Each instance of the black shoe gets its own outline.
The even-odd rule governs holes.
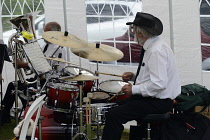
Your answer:
[[[10,114],[6,113],[3,111],[1,115],[2,115],[1,118],[1,120],[2,124],[7,123],[11,123],[11,119]]]

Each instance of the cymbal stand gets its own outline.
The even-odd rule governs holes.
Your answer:
[[[96,71],[95,72],[96,76],[99,76],[99,72],[98,74],[99,70],[98,72],[99,68],[99,62],[97,60]],[[98,92],[99,89],[99,79],[97,79],[96,82],[96,88]],[[97,43],[96,46],[96,48],[99,48],[100,44]]]
[[[74,140],[78,137],[81,138],[83,137],[85,139],[81,139],[83,140],[86,139],[84,140],[88,140],[88,138],[86,134],[84,133],[85,127],[83,125],[83,115],[82,100],[83,102],[82,97],[83,97],[82,94],[83,94],[82,90],[84,82],[85,81],[78,81],[79,88],[80,94],[79,92],[80,96],[80,100],[78,101],[80,101],[79,106],[79,119],[80,117],[79,121],[80,119],[79,124],[79,133],[78,133],[71,139]]]
[[[18,122],[18,108],[19,110],[18,103],[18,93],[17,95],[18,91],[18,82],[17,67],[17,56],[18,58],[17,54],[18,50],[17,46],[19,45],[18,39],[17,39],[19,36],[19,30],[17,30],[17,33],[14,40],[15,44],[15,54],[14,58],[15,62],[14,60],[15,70],[15,80],[14,84],[15,88],[15,94],[16,92],[15,97],[15,123],[17,126]]]
[[[96,76],[99,76],[99,66],[97,65],[99,65],[97,60],[96,71],[95,72]],[[96,82],[96,88],[98,92],[99,89],[99,79],[97,79]]]

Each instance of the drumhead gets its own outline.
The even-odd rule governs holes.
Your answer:
[[[120,80],[106,80],[108,81],[104,81],[99,84],[99,86],[100,90],[113,94],[115,94],[119,92],[120,90],[121,92],[121,88],[126,84],[130,84],[128,82],[124,82]],[[119,93],[122,94],[124,93]]]

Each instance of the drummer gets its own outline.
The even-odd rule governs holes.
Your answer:
[[[2,116],[2,123],[10,123],[11,121],[10,114],[10,110],[12,107],[15,100],[15,95],[13,91],[15,90],[14,82],[10,82],[7,88],[2,104],[4,107],[3,113]],[[43,52],[46,56],[51,57],[51,56],[66,59],[66,53],[65,48],[61,47],[58,46],[60,45],[51,44],[50,42],[46,42],[46,46],[43,48]],[[61,31],[61,26],[56,22],[50,22],[48,23],[47,23],[44,29],[44,31]],[[27,87],[32,87],[36,88],[37,87],[36,83],[27,85],[27,86],[22,83],[19,80],[18,83],[18,90],[23,90],[25,95]],[[31,67],[29,63],[25,63],[19,60],[18,59],[17,64],[18,68],[29,68]],[[58,70],[62,70],[65,66],[65,64],[59,63],[55,63],[53,62],[54,65],[58,65],[59,66]],[[26,104],[26,102],[24,99],[20,98],[24,108],[25,108]],[[33,81],[37,78],[35,76],[34,78],[26,79],[29,81]],[[42,80],[41,81],[41,85],[43,85],[45,81],[44,79]]]
[[[142,53],[142,62],[139,62],[139,68],[137,71],[136,76],[130,72],[125,72],[123,75],[123,79],[127,81],[132,77],[136,77],[133,85],[129,84],[123,86],[121,91],[127,95],[131,95],[130,97],[123,100],[118,101],[119,106],[112,109],[106,114],[106,118],[105,125],[103,133],[102,140],[120,140],[123,129],[123,125],[129,121],[143,118],[146,114],[159,114],[168,112],[172,109],[173,105],[173,99],[177,97],[181,92],[181,88],[179,76],[176,68],[174,55],[170,47],[166,42],[162,40],[160,36],[163,30],[163,26],[161,21],[156,17],[150,14],[138,12],[133,22],[128,22],[127,25],[131,25],[133,29],[135,40],[138,44],[143,46],[144,56]]]

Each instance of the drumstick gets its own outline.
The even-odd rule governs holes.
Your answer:
[[[88,110],[88,106],[89,98],[85,97],[83,98],[83,102],[85,102],[86,103],[85,108],[86,120],[86,124],[89,124],[89,118],[88,114],[89,116]]]
[[[121,90],[118,92],[109,99],[107,100],[109,101],[116,97],[121,91],[122,93],[122,90]]]
[[[122,90],[121,90],[114,95],[107,101],[109,101],[116,97],[121,91],[122,93]],[[128,83],[128,85],[131,85],[131,83]]]
[[[89,117],[89,125],[91,122],[91,110],[90,106],[91,104],[91,100],[93,97],[93,93],[89,92],[88,94],[87,92],[87,96],[89,99],[89,115],[88,113]]]
[[[91,110],[90,105],[90,101],[89,99],[89,104],[88,108],[89,114],[88,113],[89,117],[89,124],[91,124]]]
[[[86,124],[90,124],[89,123],[88,110],[88,103],[86,103]]]
[[[96,73],[107,75],[115,76],[120,77],[124,77],[121,75],[112,74],[106,73],[98,72]]]

